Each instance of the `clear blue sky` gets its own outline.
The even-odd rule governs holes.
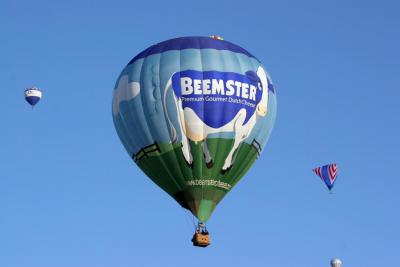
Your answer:
[[[33,267],[230,266],[328,267],[330,258],[339,256],[348,267],[396,266],[398,259],[400,231],[399,126],[400,22],[398,1],[231,1],[77,1],[4,1],[0,2],[0,69],[1,98],[0,165],[0,267]],[[278,98],[278,113],[275,128],[262,156],[244,178],[218,206],[209,222],[214,243],[207,249],[193,248],[190,242],[192,232],[191,217],[155,185],[134,165],[121,144],[114,129],[111,113],[112,89],[119,73],[131,58],[150,45],[173,37],[217,34],[247,49],[262,61],[274,80]],[[338,162],[341,173],[331,196],[311,168],[329,162]],[[34,85],[43,89],[44,97],[33,112],[23,98],[23,89]]]

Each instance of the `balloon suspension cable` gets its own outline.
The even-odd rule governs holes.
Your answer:
[[[201,222],[202,221],[199,221],[196,228],[196,231],[203,233],[208,232],[205,223]]]
[[[190,215],[192,215],[187,213],[188,211],[182,209],[182,211],[184,214],[185,220],[187,225],[191,228],[192,227],[192,223],[194,223],[190,221]]]
[[[192,217],[192,222],[194,230],[196,230],[197,227],[195,221],[195,216],[192,214],[191,213]]]

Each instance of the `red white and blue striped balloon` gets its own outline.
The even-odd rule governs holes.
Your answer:
[[[313,169],[313,170],[325,183],[329,190],[331,190],[333,187],[336,180],[338,171],[337,166],[336,164],[329,164]]]
[[[29,88],[24,91],[25,100],[33,107],[34,106],[39,102],[42,97],[42,93],[38,88],[34,87],[30,88]]]

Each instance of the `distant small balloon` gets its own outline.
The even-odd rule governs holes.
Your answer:
[[[210,38],[212,38],[216,40],[225,40],[221,37],[216,35],[211,35]]]
[[[330,265],[331,263],[331,267],[341,267],[342,263],[343,262],[339,259],[335,258],[336,259],[332,259]]]
[[[319,176],[326,185],[328,187],[329,191],[331,191],[333,187],[337,177],[338,171],[337,164],[329,164],[327,165],[326,165],[313,169],[313,172]]]
[[[32,107],[36,105],[40,100],[42,97],[42,93],[39,89],[35,87],[33,87],[26,89],[24,92],[25,99]]]

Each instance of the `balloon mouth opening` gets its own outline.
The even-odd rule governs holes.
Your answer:
[[[199,221],[203,223],[207,222],[216,206],[216,204],[213,200],[203,199],[198,200],[194,199],[189,199],[185,197],[184,192],[180,191],[182,192],[179,192],[174,195],[174,199],[184,208],[190,211]]]

